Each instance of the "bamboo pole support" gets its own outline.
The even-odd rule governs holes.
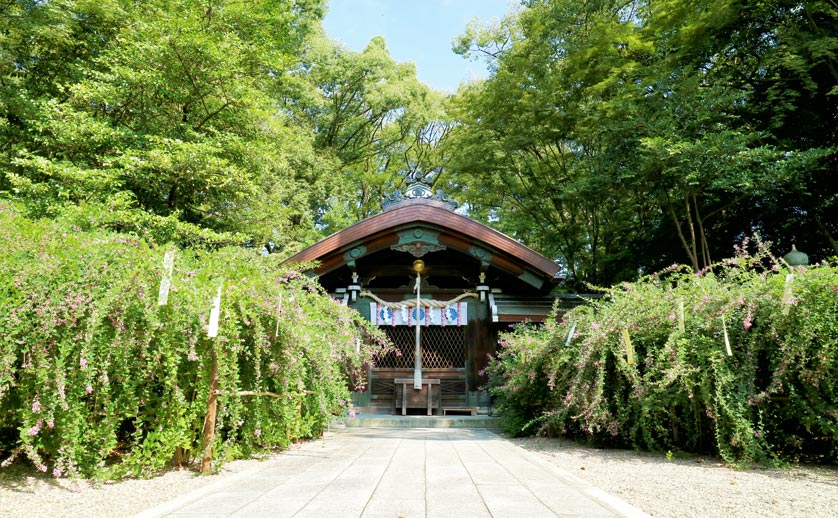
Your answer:
[[[201,470],[202,475],[211,473],[212,467],[212,456],[213,458],[212,444],[214,440],[214,434],[216,421],[218,392],[218,362],[215,350],[212,350],[212,363],[210,377],[210,385],[206,412],[203,429],[203,442],[204,448]]]

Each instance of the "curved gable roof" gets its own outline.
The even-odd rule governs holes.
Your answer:
[[[560,269],[554,262],[511,238],[487,226],[452,211],[446,205],[432,200],[417,198],[400,203],[383,212],[348,227],[303,250],[290,258],[286,262],[304,262],[316,260],[322,264],[314,271],[320,276],[348,264],[355,258],[372,253],[378,249],[389,248],[393,242],[383,238],[388,235],[393,236],[398,232],[417,227],[435,228],[439,233],[439,241],[451,248],[473,256],[510,273],[531,272],[543,279],[552,279]]]

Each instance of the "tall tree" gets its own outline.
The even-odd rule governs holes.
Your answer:
[[[316,129],[316,144],[318,151],[340,160],[342,189],[329,197],[329,205],[324,207],[322,222],[326,227],[336,230],[378,211],[380,201],[402,185],[406,173],[417,171],[427,172],[439,169],[442,165],[437,144],[447,134],[449,127],[443,117],[443,96],[418,81],[413,63],[398,63],[390,56],[383,38],[374,37],[362,52],[356,53],[323,37],[316,37],[306,55],[308,78],[317,91],[308,112],[314,121]]]
[[[24,200],[33,211],[44,215],[70,214],[92,223],[142,232],[160,240],[177,239],[188,243],[236,240],[260,243],[279,240],[306,242],[314,231],[311,197],[299,193],[330,189],[321,185],[333,165],[317,156],[309,129],[288,115],[287,93],[291,91],[303,43],[322,15],[320,1],[205,2],[194,0],[137,2],[110,0],[98,2],[63,0],[46,2],[18,2],[6,7],[8,28],[2,49],[11,56],[4,61],[2,110],[7,123],[0,128],[0,137],[6,146],[2,189]]]
[[[486,82],[458,92],[459,124],[452,140],[459,151],[452,161],[454,175],[479,213],[561,261],[578,282],[609,283],[676,260],[700,269],[729,252],[734,242],[758,230],[789,246],[791,238],[809,239],[818,257],[832,239],[827,215],[834,209],[834,186],[822,180],[835,156],[835,137],[822,138],[816,143],[801,130],[798,142],[780,132],[796,133],[784,122],[798,112],[801,100],[819,99],[827,120],[835,113],[834,102],[829,94],[836,84],[823,74],[835,64],[835,10],[826,3],[764,2],[754,11],[733,0],[604,0],[580,3],[567,0],[534,0],[496,27],[471,26],[455,47],[460,53],[487,56],[494,72]],[[776,213],[818,214],[822,233],[777,222]],[[499,187],[488,191],[473,188],[474,183]],[[795,78],[787,89],[780,88],[782,79]],[[537,239],[525,235],[537,227]],[[806,35],[817,31],[816,44]],[[806,196],[814,188],[820,196]]]

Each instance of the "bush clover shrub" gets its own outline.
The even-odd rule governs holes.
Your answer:
[[[20,216],[11,205],[0,205],[0,386],[0,461],[6,466],[21,456],[52,475],[109,478],[151,475],[170,463],[188,463],[200,453],[213,354],[218,360],[219,404],[214,447],[216,460],[237,458],[321,434],[334,414],[345,414],[349,400],[349,378],[363,382],[361,366],[373,360],[385,340],[355,312],[330,299],[312,279],[250,249],[228,248],[212,251],[177,251],[167,305],[157,306],[165,249],[126,235],[80,231],[54,222],[33,221]],[[218,338],[207,337],[209,309],[220,285],[222,291]]]
[[[698,274],[676,265],[666,271],[611,288],[604,298],[556,317],[540,328],[520,327],[504,338],[504,345],[490,367],[492,391],[511,433],[537,433],[584,438],[598,444],[666,451],[713,452],[729,462],[767,462],[804,459],[830,463],[838,460],[838,269],[834,263],[805,268],[791,267],[772,257],[766,245],[758,243],[756,252],[749,256],[746,243],[737,248],[737,256]]]

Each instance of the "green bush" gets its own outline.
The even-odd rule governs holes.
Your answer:
[[[664,451],[675,449],[716,453],[727,461],[813,460],[833,463],[838,457],[838,268],[828,264],[807,268],[790,268],[759,244],[753,257],[748,254],[744,243],[736,257],[698,275],[677,266],[634,283],[611,288],[603,299],[574,310],[541,328],[521,327],[504,338],[504,346],[489,369],[498,406],[512,432],[583,437],[596,443]]]
[[[165,250],[126,235],[82,232],[54,223],[24,219],[8,205],[0,205],[0,360],[0,460],[5,466],[23,455],[42,471],[50,470],[55,476],[78,475],[102,478],[150,475],[171,462],[187,463],[201,452],[201,433],[207,402],[213,353],[218,358],[219,407],[214,448],[217,460],[239,457],[321,434],[334,414],[344,413],[349,403],[348,379],[359,379],[360,367],[379,351],[384,339],[354,312],[329,299],[313,280],[251,250],[232,248],[212,252],[177,251],[168,305],[157,306]],[[210,310],[219,285],[223,287],[218,338],[206,336]]]

